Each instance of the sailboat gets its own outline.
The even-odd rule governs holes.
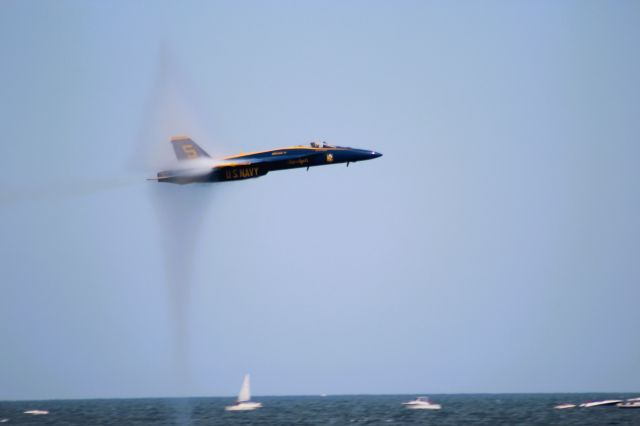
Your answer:
[[[237,402],[232,405],[224,407],[226,411],[245,411],[254,410],[262,407],[262,404],[258,402],[252,402],[250,392],[250,378],[249,374],[245,374],[241,389],[238,396]]]

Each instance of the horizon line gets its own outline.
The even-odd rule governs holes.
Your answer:
[[[561,392],[546,391],[542,392],[434,392],[412,393],[386,393],[322,394],[292,394],[252,395],[256,398],[317,397],[318,398],[333,397],[383,396],[397,396],[426,395],[542,395],[565,394],[640,394],[640,391],[581,391],[577,392],[559,391]],[[203,399],[207,398],[216,399],[235,399],[238,395],[234,395],[224,396],[199,395],[187,396],[147,396],[125,397],[62,397],[27,399],[28,398],[10,399],[0,399],[0,402],[27,402],[32,401],[36,402],[45,401],[78,401],[101,400],[164,399]]]

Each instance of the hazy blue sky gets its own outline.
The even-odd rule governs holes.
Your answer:
[[[252,373],[254,394],[624,391],[640,391],[640,167],[640,1],[517,1],[156,2],[4,1],[0,5],[0,127],[2,137],[0,215],[0,399],[236,394],[244,372]],[[315,139],[381,151],[383,158],[353,165],[276,172],[260,179],[186,190],[184,201],[172,204],[190,212],[166,217],[153,192],[180,190],[144,181],[134,164],[150,153],[149,139],[170,154],[169,136],[179,115],[182,129],[215,155],[305,143]],[[184,289],[188,339],[176,339],[175,296],[165,277],[174,264],[189,270]],[[170,243],[189,233],[198,234],[195,246],[179,241],[180,260],[169,261]],[[188,366],[176,366],[175,342],[184,342]]]

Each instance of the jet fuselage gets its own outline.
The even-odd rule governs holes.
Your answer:
[[[375,151],[335,146],[324,144],[312,143],[308,146],[294,146],[285,148],[241,154],[225,157],[222,163],[214,166],[207,170],[194,173],[194,169],[187,168],[158,172],[157,181],[181,184],[200,182],[215,182],[239,180],[259,177],[273,171],[297,168],[306,168],[332,164],[349,163],[373,159],[383,155]],[[190,139],[171,139],[179,161],[207,157],[206,153]]]

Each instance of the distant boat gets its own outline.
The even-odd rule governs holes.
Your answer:
[[[23,412],[25,413],[23,414],[40,415],[45,415],[49,414],[49,411],[45,410],[28,410]]]
[[[431,402],[428,397],[420,396],[414,400],[407,402],[403,403],[404,406],[409,409],[424,409],[437,410],[441,409],[441,404],[436,404]]]
[[[566,404],[560,404],[555,406],[554,408],[557,409],[562,409],[575,408],[576,406],[576,404],[564,403]]]
[[[624,402],[623,402],[616,404],[617,407],[622,408],[640,408],[640,398],[631,398],[633,399],[628,399]]]
[[[623,400],[612,400],[592,401],[580,404],[579,407],[587,408],[600,406],[615,405],[619,403],[623,402]]]
[[[250,378],[249,374],[245,374],[243,382],[238,397],[237,401],[235,404],[225,407],[225,411],[248,411],[257,409],[262,407],[262,404],[258,402],[252,402],[250,392]]]

